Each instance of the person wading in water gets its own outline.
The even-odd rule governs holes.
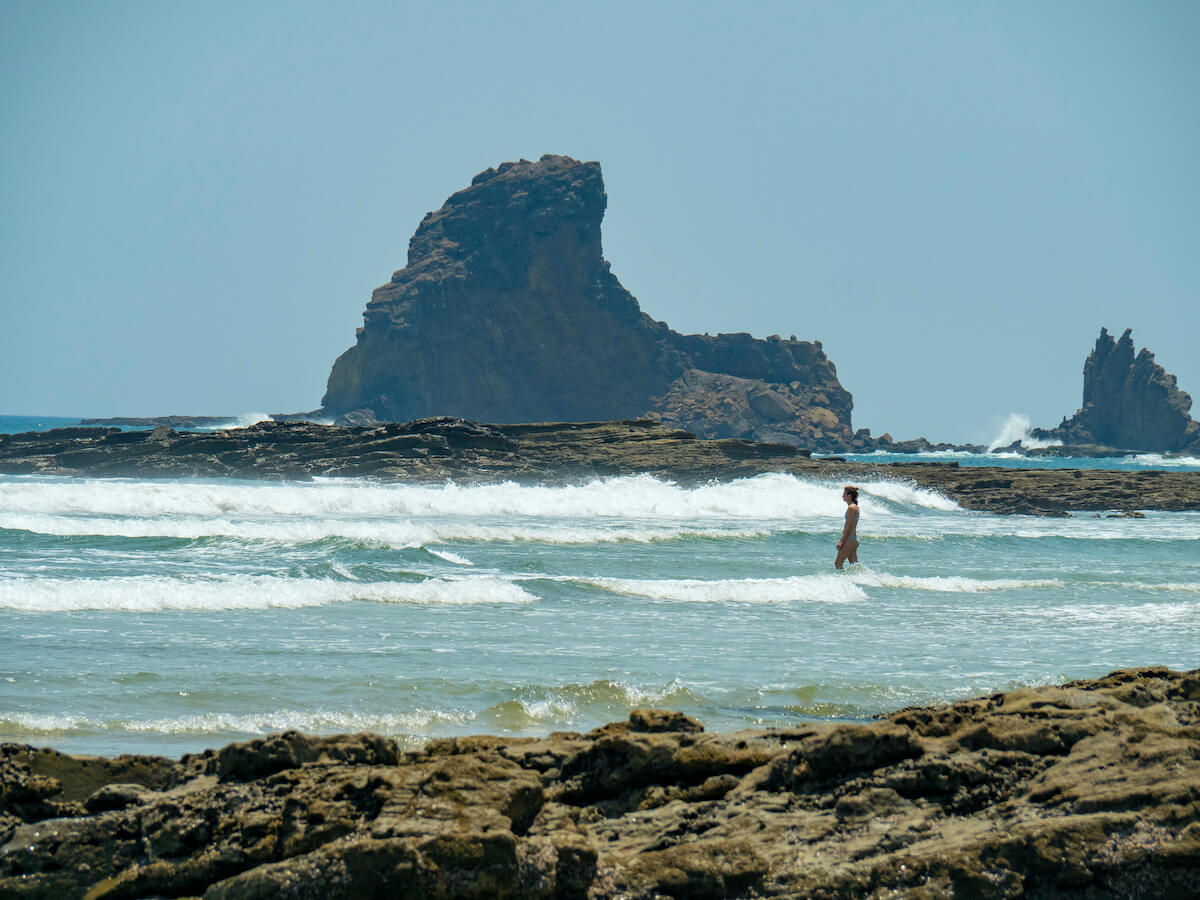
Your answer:
[[[847,504],[844,527],[841,538],[837,543],[837,555],[835,561],[835,568],[839,570],[843,569],[843,564],[847,561],[853,564],[858,563],[857,552],[859,544],[856,533],[859,516],[858,497],[859,489],[854,486],[846,486],[841,497]]]

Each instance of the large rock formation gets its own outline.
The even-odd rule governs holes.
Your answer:
[[[16,744],[0,744],[0,897],[106,900],[202,896],[207,900],[373,900],[377,898],[797,898],[1184,898],[1200,893],[1200,673],[1141,668],[1096,680],[1000,694],[937,708],[908,709],[871,723],[799,723],[790,728],[711,735],[683,714],[645,710],[586,734],[559,731],[544,738],[476,737],[442,739],[409,754],[378,735],[312,737],[290,732],[175,760],[153,757],[82,758]]]
[[[753,338],[747,334],[682,335],[646,315],[613,274],[601,250],[601,222],[607,203],[599,164],[548,155],[535,162],[506,163],[475,176],[470,187],[451,196],[439,211],[427,214],[410,241],[407,265],[373,293],[354,345],[334,362],[322,412],[354,421],[402,421],[443,414],[490,422],[590,421],[653,417],[707,437],[742,437],[826,449],[849,446],[852,401],[818,342]]]
[[[1117,342],[1103,327],[1094,348],[1084,364],[1083,407],[1053,430],[1035,430],[1034,435],[1040,438],[1056,438],[1069,445],[1097,445],[1134,450],[1166,452],[1183,451],[1200,451],[1200,425],[1190,417],[1191,397],[1177,387],[1176,378],[1155,362],[1154,354],[1144,348],[1135,355],[1130,329],[1126,329]]]

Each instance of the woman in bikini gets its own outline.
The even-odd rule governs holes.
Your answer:
[[[856,530],[859,517],[858,497],[859,489],[854,486],[845,486],[842,497],[847,504],[844,528],[840,539],[837,543],[837,555],[835,561],[835,569],[842,570],[844,562],[848,561],[853,564],[858,562],[857,553],[859,542],[856,535]]]

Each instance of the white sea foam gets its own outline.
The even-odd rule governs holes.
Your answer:
[[[82,729],[94,725],[88,720],[81,717],[59,714],[40,714],[6,711],[0,714],[0,734],[6,737],[53,734]]]
[[[477,486],[380,484],[326,480],[309,483],[258,483],[211,481],[137,481],[56,479],[9,481],[0,486],[0,515],[27,513],[105,516],[365,518],[460,517],[468,518],[521,516],[542,519],[684,520],[701,522],[708,519],[791,520],[805,516],[842,517],[841,485],[774,473],[688,488],[646,476],[603,478],[582,485],[531,486],[509,483]],[[879,481],[864,485],[866,510],[875,496],[907,505],[949,509],[948,501],[933,491]]]
[[[1187,513],[1147,513],[1145,519],[1108,518],[1104,516],[1087,517],[1080,515],[1067,519],[1042,519],[1031,517],[1021,519],[1008,536],[1023,538],[1053,537],[1082,540],[1112,540],[1150,542],[1194,541],[1200,538],[1200,517]],[[981,534],[1001,536],[1003,531],[989,531]]]
[[[1093,582],[1096,586],[1117,587],[1128,589],[1161,592],[1196,593],[1200,593],[1200,582],[1158,583],[1119,581],[1099,581]]]
[[[980,579],[963,576],[942,576],[924,577],[897,575],[854,566],[843,573],[785,577],[772,579],[754,578],[720,580],[684,579],[637,579],[596,578],[583,581],[615,592],[658,599],[697,602],[747,602],[770,603],[803,602],[852,602],[868,599],[862,587],[878,587],[946,593],[977,593],[1060,586],[1062,582],[1056,579]]]
[[[489,724],[505,728],[522,727],[537,722],[561,722],[569,719],[578,712],[577,704],[565,697],[550,697],[542,699],[526,699],[506,701],[486,709],[485,716],[490,720]]]
[[[940,511],[961,511],[961,507],[954,501],[935,491],[900,482],[878,480],[861,483],[860,487],[866,494],[888,500],[905,507],[914,508],[922,508]],[[865,506],[860,502],[864,515],[874,511],[869,505]]]
[[[572,683],[558,686],[528,685],[514,689],[515,697],[490,706],[484,713],[490,727],[519,728],[539,724],[566,723],[596,715],[624,717],[621,711],[636,707],[651,706],[677,708],[702,701],[701,697],[677,679],[661,687],[652,687],[625,682],[600,679],[587,684]]]
[[[677,680],[657,688],[616,681],[600,680],[587,684],[569,684],[558,686],[532,685],[512,688],[515,696],[478,711],[465,708],[416,708],[398,712],[359,712],[344,710],[287,708],[244,712],[208,712],[162,717],[132,717],[102,720],[82,715],[62,714],[0,713],[0,739],[95,733],[124,733],[150,735],[213,735],[266,734],[294,729],[319,734],[366,731],[394,736],[429,736],[482,720],[486,728],[519,728],[576,721],[595,713],[618,715],[620,710],[641,706],[678,705],[698,701],[699,697]]]
[[[1200,602],[1185,602],[1148,603],[1131,605],[1107,605],[1095,604],[1049,607],[1035,611],[1033,615],[1066,624],[1110,627],[1115,626],[1184,625],[1200,625]]]
[[[763,536],[771,532],[763,527],[704,527],[682,522],[674,525],[622,522],[564,523],[554,520],[511,520],[494,524],[464,518],[383,520],[286,517],[271,519],[239,519],[223,516],[210,518],[186,517],[119,518],[0,514],[0,528],[67,536],[168,537],[186,539],[221,538],[269,541],[288,544],[314,542],[334,537],[399,549],[453,541],[502,542],[532,541],[559,544],[613,543],[625,541],[646,543],[691,537],[712,538],[739,538]]]
[[[156,733],[206,733],[239,732],[265,734],[291,730],[322,734],[365,731],[389,735],[402,734],[428,734],[439,726],[464,724],[477,718],[473,711],[415,709],[404,713],[360,713],[330,710],[308,710],[281,709],[273,711],[254,713],[212,713],[156,719],[140,719],[119,723],[122,730]]]
[[[1018,442],[1027,449],[1035,449],[1062,445],[1062,441],[1057,439],[1047,440],[1041,440],[1031,437],[1032,427],[1029,417],[1019,413],[1011,413],[1001,426],[998,433],[989,444],[989,451],[1010,446],[1013,442]]]
[[[511,543],[528,541],[568,545],[607,544],[622,542],[650,543],[688,539],[755,539],[781,532],[835,533],[841,526],[841,516],[799,517],[792,519],[709,519],[704,521],[657,519],[496,517],[489,520],[461,516],[397,518],[370,517],[354,518],[290,516],[110,516],[0,512],[0,528],[50,535],[266,541],[288,546],[338,538],[367,545],[397,549],[423,547],[452,542]],[[1039,539],[1044,537],[1084,540],[1131,540],[1159,542],[1196,539],[1200,534],[1200,516],[1189,513],[1149,513],[1145,519],[1108,518],[1079,515],[1063,519],[965,514],[950,502],[929,491],[916,494],[921,507],[902,507],[907,486],[886,482],[864,486],[864,491],[878,489],[882,498],[873,505],[860,498],[864,511],[859,535],[868,541],[877,538],[933,540],[957,536]],[[898,500],[884,501],[885,494]]]
[[[573,544],[625,541],[649,542],[690,537],[728,538],[757,537],[798,526],[835,531],[844,511],[839,486],[780,474],[687,488],[645,476],[601,479],[582,485],[552,487],[505,484],[465,487],[450,483],[441,486],[381,485],[362,482],[272,483],[28,480],[0,484],[0,527],[46,534],[197,539],[219,537],[299,543],[334,537],[404,548],[456,540],[509,542],[523,540]],[[934,492],[898,483],[876,481],[865,484],[860,502],[866,517],[880,519],[906,509],[958,510],[954,504]]]
[[[0,608],[26,612],[57,612],[79,610],[129,611],[190,610],[200,611],[242,609],[298,608],[356,601],[425,605],[459,605],[529,603],[537,597],[510,581],[494,577],[437,578],[416,582],[347,582],[328,579],[300,579],[271,576],[237,575],[200,579],[143,575],[94,579],[16,579],[0,582]]]
[[[870,587],[884,587],[936,592],[959,593],[976,593],[1061,586],[1063,582],[1057,579],[980,579],[963,576],[904,576],[862,568],[848,571],[848,576],[857,584]]]
[[[860,535],[868,539],[879,537],[922,540],[962,537],[1021,539],[1036,539],[1051,538],[1090,541],[1126,541],[1130,540],[1154,542],[1192,541],[1200,538],[1200,514],[1179,512],[1161,513],[1149,512],[1144,519],[1108,518],[1102,514],[1078,514],[1065,519],[1030,516],[967,515],[881,518],[865,522],[860,528]]]
[[[440,710],[416,709],[401,713],[361,713],[333,710],[278,709],[258,712],[212,712],[157,718],[137,718],[100,720],[80,715],[45,715],[10,712],[0,714],[0,735],[5,737],[55,735],[104,732],[171,735],[188,734],[266,734],[292,730],[321,734],[364,731],[389,735],[429,735],[440,727],[463,725],[476,719],[476,712],[469,710]]]
[[[462,556],[449,551],[426,548],[428,552],[437,557],[457,565],[464,566],[473,566],[474,563]]]
[[[824,574],[770,579],[754,578],[719,580],[681,579],[665,579],[661,580],[604,578],[588,579],[584,581],[618,593],[664,600],[711,603],[734,602],[768,603],[805,602],[843,603],[866,600],[866,593],[851,580],[836,574]]]
[[[1148,453],[1146,454],[1138,454],[1134,459],[1140,464],[1147,467],[1162,468],[1200,468],[1200,458],[1179,456],[1166,456],[1162,454]]]

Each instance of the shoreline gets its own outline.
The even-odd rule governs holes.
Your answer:
[[[123,431],[115,427],[74,427],[0,436],[0,474],[59,475],[81,477],[189,478],[223,477],[307,481],[314,477],[375,479],[387,483],[497,483],[573,483],[604,477],[646,474],[688,485],[731,480],[772,472],[836,481],[895,480],[934,490],[971,511],[1048,516],[1079,514],[1200,510],[1200,472],[1184,471],[959,466],[956,462],[850,462],[839,457],[815,458],[792,446],[730,439],[708,440],[649,421],[488,425],[446,418],[375,426],[332,426],[264,421],[249,427],[218,432],[177,432],[163,425],[151,431]]]
[[[801,722],[790,727],[712,734],[681,713],[647,709],[584,734],[563,731],[526,739],[481,735],[432,740],[420,751],[403,752],[391,740],[368,734],[316,737],[290,732],[181,757],[77,757],[17,744],[0,745],[0,895],[16,897],[202,896],[212,898],[427,896],[631,897],[692,896],[1008,896],[1036,894],[1183,896],[1200,888],[1200,763],[1200,673],[1143,667],[1056,686],[1018,690],[932,707],[909,707],[863,724]]]

